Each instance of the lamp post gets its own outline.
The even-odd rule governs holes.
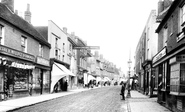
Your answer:
[[[130,83],[130,70],[132,62],[129,58],[128,65],[129,70],[128,73],[128,77],[129,75],[128,82],[128,89],[127,98],[130,98],[131,97],[130,88],[131,90]]]

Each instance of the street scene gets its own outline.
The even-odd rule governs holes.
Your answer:
[[[0,111],[5,112],[65,112],[185,112],[185,0],[128,0],[54,0],[0,0]]]
[[[169,110],[157,103],[156,98],[150,98],[136,91],[131,91],[132,98],[126,98],[125,100],[121,100],[120,91],[121,86],[108,86],[106,87],[97,88],[91,89],[87,89],[83,91],[67,95],[54,98],[53,99],[29,105],[21,106],[23,107],[13,109],[8,111],[9,112],[149,112],[147,111],[154,112],[171,112]],[[28,99],[22,99],[22,103],[24,100],[31,101],[31,99],[26,98]],[[0,102],[0,106],[2,109],[2,105]],[[127,93],[126,91],[125,95],[125,97]],[[64,93],[59,93],[62,94],[66,94]]]

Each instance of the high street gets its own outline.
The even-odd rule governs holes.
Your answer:
[[[27,106],[24,106],[20,108],[9,110],[12,112],[41,112],[39,111],[46,112],[149,112],[147,111],[154,112],[172,112],[160,105],[156,102],[157,98],[150,98],[136,91],[131,91],[131,98],[126,98],[126,100],[121,100],[120,93],[120,86],[106,86],[108,87],[103,87],[92,89],[85,90],[87,91],[80,92],[73,94],[66,95],[59,97],[54,98],[51,100],[44,101]],[[63,94],[68,92],[64,92],[62,93],[55,93],[56,95],[59,94]]]

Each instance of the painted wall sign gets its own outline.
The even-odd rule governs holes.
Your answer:
[[[34,56],[20,51],[10,48],[9,48],[5,46],[0,45],[0,53],[8,55],[19,58],[27,60],[34,62],[35,61],[35,57]]]
[[[155,56],[154,57],[152,61],[154,63],[166,55],[166,47],[164,48]]]

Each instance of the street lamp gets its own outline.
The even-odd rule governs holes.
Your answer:
[[[130,82],[130,70],[132,62],[129,58],[128,65],[129,70],[128,73],[128,77],[129,75],[128,82],[128,89],[127,98],[130,98],[131,97],[130,88],[131,90],[130,85],[131,87]]]

